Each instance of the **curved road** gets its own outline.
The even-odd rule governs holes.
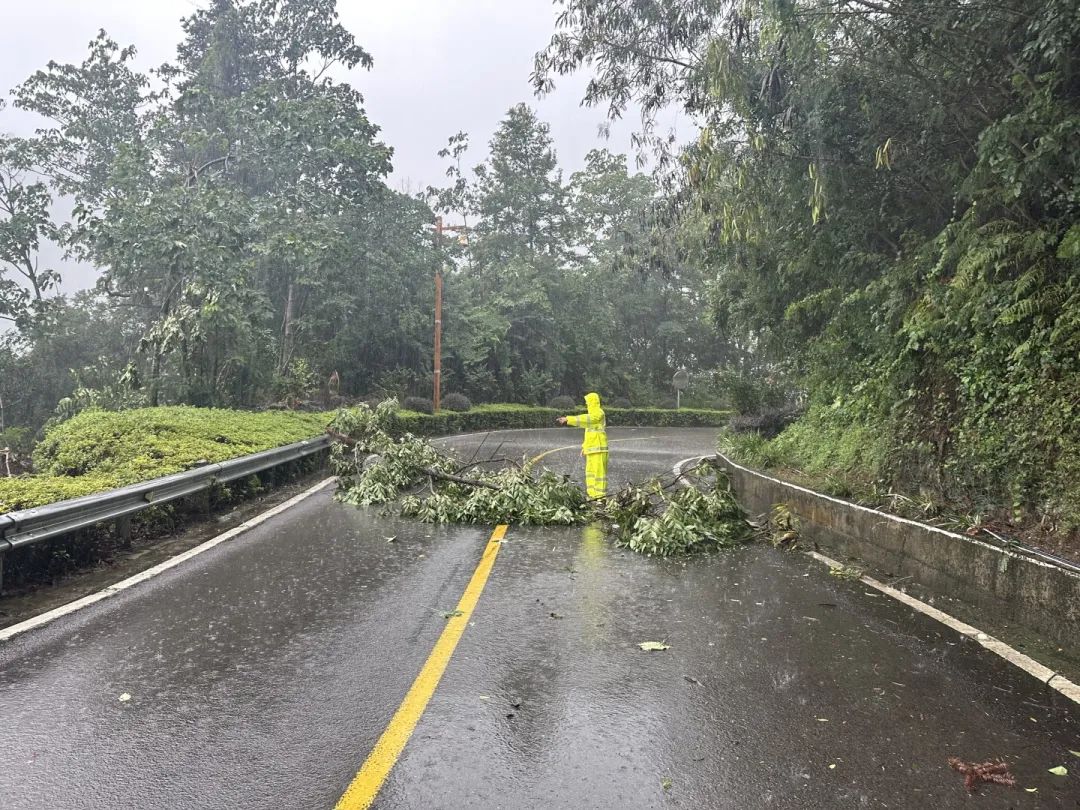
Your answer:
[[[1018,786],[985,785],[976,800],[980,807],[1080,807],[1080,713],[1076,706],[967,639],[856,582],[838,580],[809,558],[756,545],[702,560],[656,561],[613,548],[596,529],[510,528],[449,665],[373,805],[380,808],[956,808],[974,806],[946,759],[1008,759]],[[441,637],[487,546],[492,527],[428,527],[337,504],[327,490],[152,580],[0,645],[0,808],[330,808],[338,801],[381,736]],[[612,429],[611,485],[666,472],[676,461],[712,450],[713,430]],[[468,458],[483,440],[482,455],[545,456],[546,465],[581,476],[574,431],[551,430],[462,437],[450,441]],[[667,642],[670,650],[646,653],[636,646],[646,640]],[[1058,764],[1070,769],[1065,778],[1047,772]]]

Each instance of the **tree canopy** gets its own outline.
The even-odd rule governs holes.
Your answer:
[[[668,182],[668,221],[693,242],[710,289],[716,324],[725,336],[811,394],[812,410],[784,447],[792,464],[817,459],[823,469],[850,473],[869,490],[925,491],[977,509],[996,504],[1019,514],[1065,515],[1079,526],[1076,454],[1080,447],[1075,392],[1080,390],[1080,166],[1080,73],[1080,15],[1075,2],[858,0],[749,3],[720,0],[646,0],[630,3],[566,0],[550,45],[536,57],[534,86],[548,91],[559,76],[584,68],[592,72],[584,102],[605,105],[613,117],[637,103],[643,112],[642,145],[662,148]],[[683,151],[668,151],[651,128],[658,111],[675,104],[700,125],[700,136]]]

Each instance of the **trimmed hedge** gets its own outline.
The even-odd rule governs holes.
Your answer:
[[[327,414],[282,411],[250,412],[177,406],[116,411],[87,411],[51,428],[33,453],[37,475],[0,479],[0,513],[27,508],[99,492],[182,471],[202,462],[213,463],[273,448],[320,435],[330,419]]]
[[[559,416],[584,412],[584,407],[573,408],[567,411],[544,407],[502,404],[498,405],[480,405],[465,413],[442,412],[432,415],[409,411],[399,411],[397,417],[401,429],[422,436],[432,436],[506,429],[533,429],[554,427]],[[656,408],[605,408],[609,426],[694,427],[725,427],[730,414],[726,411],[691,409],[669,410]]]

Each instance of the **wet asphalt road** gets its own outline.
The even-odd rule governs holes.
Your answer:
[[[381,808],[825,808],[1080,807],[1080,712],[1074,705],[982,648],[856,582],[837,580],[811,559],[758,546],[688,562],[650,560],[612,548],[596,529],[511,529],[474,615],[426,712],[375,804]],[[0,645],[0,808],[332,808],[388,722],[430,652],[475,568],[491,528],[421,526],[336,504],[325,491],[247,533],[123,594]],[[682,458],[711,451],[712,430],[612,430],[612,484],[664,472]],[[949,755],[975,761],[1003,757],[1010,762],[1018,787],[986,786],[972,799],[945,762]],[[576,431],[495,433],[484,441],[483,455],[527,456],[575,442]],[[544,464],[580,476],[581,459],[571,449],[546,456]],[[670,650],[646,654],[636,644],[664,640]],[[469,457],[482,436],[452,440]],[[1070,768],[1067,778],[1047,773],[1056,764]]]

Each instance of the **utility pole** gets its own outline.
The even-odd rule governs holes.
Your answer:
[[[433,403],[433,409],[436,413],[440,410],[441,392],[441,349],[442,327],[442,300],[443,286],[442,263],[441,255],[437,255],[437,264],[435,276],[434,346]],[[435,226],[435,245],[437,252],[441,247],[441,238],[445,230],[466,234],[468,230],[467,226],[444,225],[443,216],[437,216]]]

